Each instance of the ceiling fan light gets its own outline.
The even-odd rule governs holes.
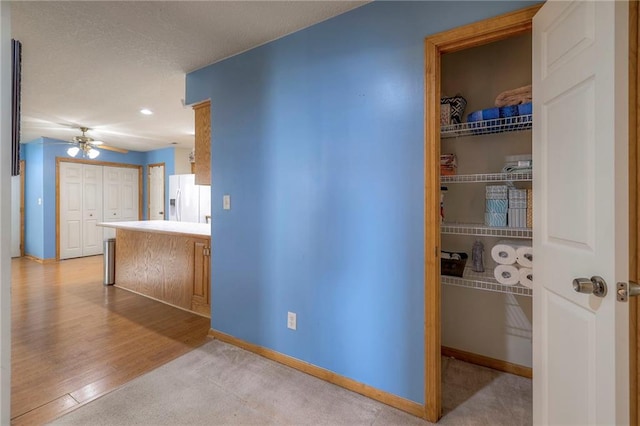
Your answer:
[[[76,157],[80,150],[78,147],[74,146],[67,149],[67,154],[72,157]]]
[[[90,159],[94,159],[99,156],[100,152],[98,150],[91,148],[88,152],[88,156]]]

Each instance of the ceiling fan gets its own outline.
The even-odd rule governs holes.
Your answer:
[[[67,154],[75,158],[81,152],[83,157],[85,156],[94,159],[99,156],[100,152],[97,148],[122,153],[127,153],[128,150],[105,145],[102,141],[95,140],[91,137],[85,134],[90,130],[86,127],[78,127],[83,134],[80,136],[74,136],[70,142],[75,145],[67,149]]]

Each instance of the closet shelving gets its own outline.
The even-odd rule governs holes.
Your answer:
[[[530,130],[532,127],[532,114],[517,116],[463,123],[441,126],[441,139],[449,138],[480,135],[507,132]]]
[[[492,227],[481,224],[457,223],[443,223],[441,226],[441,234],[460,235],[468,235],[481,236],[498,237],[519,238],[528,239],[532,238],[532,228]]]
[[[483,273],[475,272],[470,268],[465,268],[463,275],[463,277],[458,277],[442,275],[441,280],[442,284],[483,290],[487,291],[525,296],[532,296],[532,289],[523,286],[518,284],[512,286],[499,284],[495,279],[493,274],[493,270],[487,269]]]
[[[441,126],[441,139],[459,137],[474,136],[487,134],[530,130],[532,126],[532,115],[522,115],[520,116]],[[532,296],[532,290],[519,284],[511,286],[499,284],[494,277],[492,269],[487,269],[482,273],[475,272],[470,268],[465,268],[463,277],[441,275],[441,284],[524,296]],[[482,236],[491,237],[503,237],[519,239],[532,239],[532,228],[494,227],[472,223],[443,223],[440,228],[441,234]],[[441,176],[441,184],[504,182],[532,182],[532,172],[497,173],[449,175]]]
[[[528,182],[532,181],[532,172],[526,172],[524,173],[500,173],[478,174],[448,175],[441,176],[441,183],[475,183],[498,182]]]

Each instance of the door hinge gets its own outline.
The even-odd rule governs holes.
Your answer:
[[[210,247],[204,247],[203,250],[203,255],[206,256],[210,256],[211,254],[211,252]]]

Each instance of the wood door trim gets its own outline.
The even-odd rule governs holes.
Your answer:
[[[164,183],[165,164],[165,161],[160,163],[147,164],[147,197],[146,201],[147,205],[147,219],[150,220],[150,197],[151,191],[150,172],[151,167],[158,167],[163,166],[163,183]],[[163,210],[167,209],[165,207],[166,199],[165,193],[166,189],[163,184],[163,202],[162,201]],[[167,216],[166,211],[164,213],[165,219]]]
[[[474,353],[450,347],[442,346],[441,352],[442,356],[454,358],[458,360],[463,361],[516,375],[531,379],[532,377],[532,368],[520,365]]]
[[[639,111],[640,95],[638,91],[640,87],[640,67],[638,49],[640,33],[639,29],[640,23],[638,2],[632,0],[629,4],[629,280],[637,282],[640,275],[640,242],[637,237],[640,229],[640,198],[637,192],[640,187],[640,171],[638,167],[640,160],[640,152],[637,139],[639,132],[640,120]],[[638,424],[638,407],[640,403],[640,395],[638,391],[640,355],[638,332],[640,328],[640,305],[637,298],[629,298],[629,331],[630,369],[629,373],[630,401],[630,424]]]
[[[72,158],[56,157],[55,186],[55,190],[56,238],[56,255],[55,260],[60,261],[60,177],[59,173],[60,163],[64,162],[86,164],[111,167],[131,168],[138,169],[138,202],[139,206],[138,213],[138,220],[142,219],[143,198],[142,177],[142,172],[143,166],[139,165],[113,162],[99,161]]]
[[[542,5],[536,5],[527,8],[429,36],[425,40],[425,155],[424,163],[425,177],[425,247],[424,307],[425,377],[425,395],[424,418],[431,422],[437,422],[442,413],[441,364],[441,312],[440,267],[440,203],[439,199],[440,183],[439,169],[440,159],[440,125],[441,55],[494,42],[530,31],[532,27],[532,18]]]

